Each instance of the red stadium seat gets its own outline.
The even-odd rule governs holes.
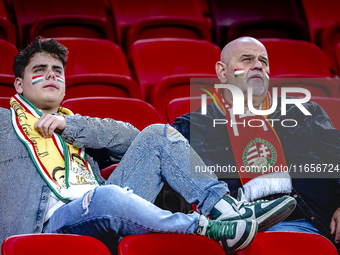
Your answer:
[[[120,47],[114,43],[107,40],[94,39],[90,38],[56,38],[59,42],[67,47],[69,51],[69,58],[66,67],[66,94],[65,99],[90,96],[106,96],[125,97],[142,98],[140,87],[131,77],[128,63],[124,54]]]
[[[318,97],[312,97],[311,101],[315,102],[320,105],[327,114],[331,120],[332,123],[335,128],[340,130],[340,120],[339,115],[336,109],[340,109],[340,98],[336,98]]]
[[[14,57],[18,54],[18,49],[11,43],[7,41],[0,39],[0,54],[1,58],[0,65],[0,74],[7,74],[14,75],[12,67],[14,61]]]
[[[111,254],[108,248],[101,242],[93,237],[76,235],[62,234],[28,234],[24,235],[9,236],[2,244],[1,251],[2,255],[43,255],[47,254],[52,255],[58,255],[61,253],[60,247],[63,251],[62,252],[65,255],[73,255],[77,254],[88,255],[109,255]]]
[[[303,88],[308,89],[312,96],[331,97],[340,97],[340,93],[338,87],[338,81],[334,79],[328,77],[320,76],[315,75],[314,78],[299,78],[290,78],[285,75],[279,75],[270,79],[269,84],[269,90],[271,93],[273,87],[278,87],[278,95],[281,95],[281,88],[286,87],[292,87]],[[292,96],[305,97],[301,93],[289,93],[288,96]],[[312,75],[307,75],[310,76]]]
[[[16,45],[16,33],[14,24],[11,22],[6,11],[5,1],[4,0],[0,0],[0,39],[6,40],[14,45]]]
[[[108,179],[111,174],[115,169],[118,165],[120,163],[116,163],[100,170],[100,173],[102,177],[106,180]]]
[[[241,1],[231,1],[211,0],[207,2],[211,5],[210,6],[215,28],[216,40],[217,44],[222,48],[230,41],[242,36],[251,36],[257,38],[283,38],[290,39],[309,40],[308,26],[304,14],[303,9],[299,1],[291,0],[281,0],[277,1],[267,0],[262,0],[260,5],[258,2],[249,0]]]
[[[14,87],[15,76],[13,75],[0,74],[0,96],[3,97],[11,97],[15,95],[17,93]]]
[[[113,74],[130,76],[130,72],[128,63],[124,53],[118,45],[110,41],[90,38],[56,38],[56,40],[67,47],[69,51],[69,55],[66,70],[66,75],[97,73]]]
[[[131,98],[142,98],[142,97],[139,85],[129,76],[102,74],[83,74],[79,75],[72,75],[66,77],[66,94],[64,100],[72,98],[102,96],[126,97]]]
[[[184,234],[143,234],[139,235],[136,235],[124,237],[120,242],[118,248],[118,255],[160,255],[158,254],[166,255],[189,255],[187,254],[204,255],[210,254],[219,255],[226,255],[223,249],[218,242],[215,241],[204,236]]]
[[[14,0],[12,1],[17,23],[19,39],[21,46],[26,44],[27,42],[31,42],[34,36],[39,35],[46,37],[90,37],[114,40],[114,35],[112,26],[108,20],[106,13],[105,6],[103,1],[82,0],[75,0],[71,1],[65,0],[61,0],[56,4],[51,7],[46,5],[46,1],[42,0],[29,1],[21,0]]]
[[[209,85],[213,87],[215,84],[219,84],[220,82],[216,76],[216,74],[181,74],[177,75],[173,75],[164,77],[156,86],[154,90],[153,96],[151,98],[151,103],[162,116],[167,117],[167,108],[170,101],[176,98],[187,97],[199,96],[206,93],[199,88]]]
[[[130,28],[127,40],[127,52],[133,43],[134,42],[140,39],[157,38],[182,38],[199,39],[204,40],[211,41],[211,35],[210,31],[205,23],[188,18],[172,16],[165,16],[161,17],[152,17],[141,19]]]
[[[95,17],[84,15],[51,15],[53,16],[42,17],[37,20],[33,23],[29,32],[29,41],[33,41],[36,36],[42,36],[47,38],[52,37],[79,37],[96,38],[100,38],[115,41],[115,38],[113,32],[113,28],[106,18],[100,17]]]
[[[9,109],[10,107],[10,99],[12,98],[8,97],[0,97],[0,107]]]
[[[174,122],[176,118],[190,112],[194,112],[201,107],[201,97],[186,97],[184,98],[179,98],[171,100],[168,106],[167,114],[169,122],[172,123]],[[334,109],[340,109],[340,98],[318,97],[312,97],[311,101],[315,102],[320,105],[330,118],[334,127],[340,130],[340,119],[338,116],[338,112]],[[213,100],[209,97],[207,97],[207,104],[213,103]]]
[[[178,0],[169,1],[149,0],[142,1],[134,0],[111,0],[112,10],[117,30],[118,39],[119,45],[131,45],[135,40],[140,39],[163,37],[190,38],[195,39],[202,39],[211,41],[211,36],[210,31],[206,23],[197,0],[188,0],[184,1]]]
[[[329,240],[322,236],[317,234],[307,233],[285,232],[259,232],[256,236],[252,243],[244,250],[236,253],[236,255],[273,255],[271,254],[280,255],[318,255],[322,254],[333,255],[338,255],[337,251],[335,247]]]
[[[168,105],[167,112],[169,123],[173,123],[177,117],[179,117],[187,113],[192,112],[196,112],[202,105],[201,97],[185,97],[181,98],[177,98],[170,101]],[[213,99],[211,97],[207,96],[207,104],[213,103]]]
[[[314,1],[306,0],[302,0],[303,5],[308,23],[312,42],[316,42],[317,38],[321,35],[323,30],[327,27],[340,21],[340,17],[338,11],[340,7],[340,2],[336,0]]]
[[[311,37],[311,41],[320,47],[326,54],[330,58],[332,65],[334,69],[336,68],[335,59],[335,50],[336,44],[340,42],[340,16],[338,11],[340,8],[340,2],[336,0],[314,1],[308,0],[302,0],[303,5],[305,10],[307,19],[309,24],[309,29]]]
[[[207,74],[215,74],[215,64],[220,58],[220,49],[215,45],[207,41],[187,39],[167,39],[151,39],[139,40],[134,43],[132,47],[131,54],[133,63],[143,95],[149,102],[154,88],[164,77],[177,74],[186,74],[190,73]]]
[[[127,98],[107,97],[94,97],[92,98],[77,98],[65,100],[62,104],[62,106],[69,109],[74,112],[86,116],[102,118],[110,118],[119,121],[129,122],[137,128],[141,130],[150,125],[157,123],[162,123],[159,115],[153,106],[142,100],[138,99]]]
[[[337,68],[336,51],[336,47],[339,42],[340,44],[340,21],[337,22],[339,23],[336,23],[324,29],[322,33],[319,45],[322,50],[329,58],[331,62],[333,72],[339,74],[340,74],[340,70]]]
[[[340,74],[340,42],[339,42],[336,47],[335,52],[337,67],[337,68],[339,71]]]
[[[277,75],[289,74],[292,77],[299,77],[299,75],[303,75],[305,77],[313,77],[316,75],[326,76],[331,77],[330,67],[329,62],[325,54],[316,46],[310,42],[293,40],[283,39],[259,39],[264,45],[266,47],[269,59],[270,73],[270,77]]]

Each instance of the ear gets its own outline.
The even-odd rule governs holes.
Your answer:
[[[220,61],[218,61],[215,65],[216,73],[218,77],[222,84],[223,83],[227,83],[227,78],[225,73],[226,71],[226,64]]]
[[[23,92],[22,83],[22,81],[23,83],[22,78],[16,77],[15,81],[14,82],[14,86],[18,94],[22,94]]]

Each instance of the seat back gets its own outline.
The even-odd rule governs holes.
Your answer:
[[[293,40],[283,39],[259,39],[263,43],[267,50],[269,60],[270,72],[270,76],[276,75],[287,74],[321,75],[331,77],[329,61],[323,52],[316,46],[310,42]]]
[[[109,23],[105,8],[104,1],[80,0],[75,0],[71,1],[65,0],[60,0],[57,5],[53,5],[53,9],[46,5],[44,0],[27,1],[23,0],[12,0],[13,6],[18,28],[19,41],[22,47],[33,38],[28,38],[31,32],[31,36],[42,35],[45,37],[61,37],[65,36],[82,37],[88,37],[92,36],[112,40],[114,39],[112,26]],[[112,32],[109,34],[105,34],[105,37],[101,37],[100,30]],[[33,27],[37,31],[30,31]],[[43,22],[43,26],[38,24]]]
[[[140,235],[136,235],[124,237],[120,242],[118,248],[118,255],[160,255],[158,254],[166,255],[185,255],[189,254],[202,255],[210,254],[219,255],[226,255],[223,249],[218,242],[215,241],[204,236],[183,234],[144,234]]]
[[[10,99],[12,98],[8,97],[0,97],[0,107],[9,109],[10,107]]]
[[[72,98],[86,97],[103,96],[123,97],[134,98],[142,98],[140,88],[138,84],[130,77],[126,76],[110,74],[82,74],[78,75],[72,75],[66,77],[66,92],[64,100]]]
[[[1,58],[0,65],[0,74],[8,74],[13,75],[14,73],[12,67],[14,61],[14,57],[18,54],[18,49],[11,43],[7,41],[0,39],[0,54]]]
[[[65,100],[62,104],[62,106],[67,108],[74,112],[86,116],[104,118],[110,118],[119,121],[129,122],[137,128],[141,130],[150,125],[157,123],[161,123],[161,120],[157,112],[153,106],[142,100],[138,99],[127,98],[107,97],[94,97],[90,98],[77,98]]]
[[[14,75],[0,74],[0,96],[3,97],[11,97],[15,95],[17,93],[14,87],[15,76]]]
[[[317,43],[318,37],[319,39],[322,33],[322,30],[329,26],[338,22],[340,22],[340,17],[338,11],[340,8],[340,2],[336,0],[317,1],[303,0],[302,1],[309,27],[312,42]]]
[[[336,0],[327,0],[324,2],[316,1],[302,0],[306,13],[307,18],[309,23],[309,28],[311,36],[311,41],[321,48],[325,53],[330,60],[334,72],[338,72],[336,65],[335,49],[338,42],[340,42],[340,18],[338,14],[338,10],[340,7],[340,2]]]
[[[308,28],[303,9],[299,1],[293,0],[280,0],[276,1],[266,0],[262,0],[260,5],[256,2],[248,0],[244,1],[230,1],[210,0],[209,2],[214,24],[217,44],[222,48],[230,41],[242,36],[251,36],[257,38],[276,38],[297,39],[308,40],[309,38]]]
[[[338,82],[334,79],[328,77],[320,76],[316,76],[313,78],[271,78],[269,81],[269,86],[268,90],[272,93],[272,88],[277,86],[278,90],[278,95],[281,95],[282,88],[286,88],[290,87],[307,89],[311,94],[311,96],[332,97],[340,97],[340,93],[338,87]],[[286,96],[291,96],[304,97],[304,94],[298,93],[293,93],[289,92]]]
[[[300,255],[304,254],[313,255],[325,254],[330,255],[338,255],[337,251],[335,247],[329,240],[322,236],[317,234],[308,233],[286,232],[259,232],[256,236],[252,243],[244,250],[236,253],[238,255],[250,255],[254,254],[259,255],[287,255],[285,254],[294,255]]]
[[[219,84],[220,82],[215,74],[183,74],[179,75],[174,75],[165,77],[159,82],[155,88],[153,95],[151,99],[151,103],[162,116],[167,116],[167,108],[170,101],[176,98],[187,97],[199,96],[206,93],[200,88],[205,88],[206,85],[212,87],[216,84]]]
[[[335,54],[336,58],[337,68],[340,74],[340,42],[336,45]]]
[[[337,110],[334,109],[340,109],[340,98],[336,98],[320,97],[312,97],[310,101],[316,102],[316,103],[320,105],[327,114],[329,117],[332,123],[335,128],[340,130],[340,118],[339,118]]]
[[[215,64],[220,58],[221,50],[215,45],[207,41],[186,39],[170,39],[148,39],[136,41],[132,46],[131,54],[133,63],[142,92],[142,93],[148,102],[152,93],[153,88],[163,77],[177,74],[198,73],[211,74],[215,74]]]
[[[177,117],[179,117],[185,114],[190,112],[194,112],[201,107],[202,103],[201,102],[201,97],[186,97],[182,98],[179,98],[171,100],[168,106],[167,113],[169,123],[173,123]],[[340,130],[340,118],[338,117],[338,113],[333,109],[340,109],[340,98],[318,97],[316,96],[309,100],[315,102],[320,105],[329,117],[332,123],[335,128]],[[207,104],[211,103],[213,102],[211,98],[207,98]]]
[[[69,52],[68,61],[66,67],[66,75],[98,73],[114,74],[130,76],[130,72],[127,60],[123,51],[117,44],[107,40],[88,38],[57,38],[56,40],[68,48]]]
[[[6,12],[5,0],[0,0],[0,39],[6,40],[7,41],[15,45],[16,45],[16,33],[14,24],[12,23],[8,17],[7,10]]]
[[[93,237],[76,235],[62,234],[28,234],[26,235],[21,235],[11,236],[6,239],[3,243],[1,249],[2,255],[29,255],[33,254],[38,255],[43,255],[47,254],[52,255],[59,255],[61,252],[61,248],[63,254],[68,255],[80,254],[87,255],[109,255],[111,254],[107,247],[101,242]]]
[[[196,112],[202,105],[202,101],[201,97],[184,97],[182,98],[177,98],[170,101],[168,105],[167,111],[167,115],[169,122],[169,123],[173,123],[177,117],[179,117],[187,113],[194,112]],[[207,104],[213,103],[213,99],[209,96],[207,99]]]
[[[131,42],[136,39],[162,37],[177,37],[194,38],[196,39],[200,32],[206,34],[203,30],[207,30],[203,15],[197,0],[189,0],[185,1],[177,0],[169,1],[147,0],[143,1],[133,0],[111,0],[112,10],[115,21],[115,25],[117,29],[118,39],[119,45],[124,45],[129,41]],[[130,36],[130,28],[138,23],[133,32]],[[197,38],[200,39],[212,39],[210,38]],[[191,25],[188,21],[194,22]],[[200,30],[202,27],[202,31],[194,31],[196,30]],[[205,36],[211,37],[210,34]],[[198,24],[201,24],[201,27]]]

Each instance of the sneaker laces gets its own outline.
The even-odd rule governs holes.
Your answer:
[[[244,205],[249,205],[249,206],[253,205],[257,203],[262,203],[269,202],[269,200],[258,200],[251,202],[247,201],[245,196],[243,192],[242,188],[239,188],[238,192],[237,201],[236,203],[238,206],[243,204]]]
[[[269,202],[269,200],[258,200],[251,202],[250,202],[246,200],[241,200],[243,201],[239,201],[238,204],[249,205],[249,206],[253,205],[257,203],[262,203]]]
[[[234,223],[231,221],[209,221],[206,233],[206,236],[215,240],[218,241],[224,238],[229,238],[233,236],[233,229]]]

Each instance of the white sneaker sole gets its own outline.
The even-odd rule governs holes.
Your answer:
[[[258,231],[260,232],[268,229],[287,218],[293,211],[294,210],[296,205],[296,201],[294,198],[290,197],[285,200],[285,201],[266,213],[264,214],[260,217],[255,219],[259,225]]]

